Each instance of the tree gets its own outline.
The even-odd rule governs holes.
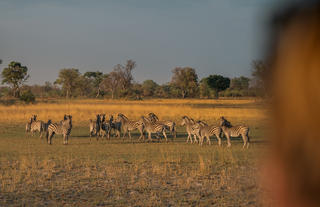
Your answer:
[[[105,76],[102,72],[98,71],[94,72],[88,72],[84,73],[84,77],[89,78],[92,82],[94,87],[96,88],[97,92],[96,97],[99,97],[101,94],[101,90],[100,85],[102,81]]]
[[[80,72],[76,69],[70,68],[72,69],[61,69],[59,73],[58,79],[55,81],[55,85],[56,84],[62,85],[62,89],[65,91],[66,97],[67,98],[71,97],[73,92],[76,89],[78,81],[80,76]]]
[[[215,91],[215,96],[218,97],[218,93],[221,91],[225,90],[225,89],[229,88],[230,84],[230,79],[226,77],[224,77],[220,75],[211,75],[203,79],[203,80],[209,87]]]
[[[92,87],[91,80],[85,76],[84,75],[80,75],[77,80],[76,85],[77,94],[83,97],[85,96],[89,96],[93,88]]]
[[[119,73],[115,70],[111,72],[102,80],[102,82],[100,84],[101,89],[105,91],[109,91],[111,94],[111,98],[114,99],[116,93],[119,89],[120,84],[121,80],[121,77]]]
[[[238,78],[233,78],[231,81],[230,85],[230,89],[243,90],[248,90],[249,86],[250,79],[246,77],[242,76]]]
[[[199,86],[200,96],[202,98],[211,98],[216,96],[216,91],[210,87],[208,82],[208,78],[203,78],[200,82]]]
[[[267,69],[268,67],[266,63],[261,60],[256,60],[252,62],[252,74],[254,82],[255,87],[259,88],[264,90],[266,85],[265,80],[266,80],[267,72],[268,72]]]
[[[10,85],[13,91],[13,96],[15,97],[19,97],[20,95],[20,88],[23,83],[26,82],[29,77],[28,73],[28,69],[26,66],[22,66],[21,63],[12,61],[8,66],[7,68],[4,68],[1,74],[2,78],[2,84],[6,84]]]
[[[171,79],[171,84],[178,89],[182,97],[182,98],[189,97],[194,97],[196,94],[198,90],[198,77],[196,73],[195,69],[189,67],[185,67],[181,68],[182,67],[177,67],[172,70],[173,74],[172,81]]]
[[[142,90],[143,96],[152,96],[154,95],[156,90],[158,86],[158,84],[152,80],[145,80],[142,84]]]

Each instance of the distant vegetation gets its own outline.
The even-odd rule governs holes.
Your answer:
[[[44,85],[27,85],[25,84],[29,77],[27,66],[23,66],[21,63],[13,61],[1,71],[2,83],[7,85],[0,87],[0,97],[18,98],[26,102],[34,102],[35,98],[59,98],[63,97],[70,98],[105,98],[116,99],[120,98],[140,100],[147,98],[206,98],[208,99],[222,97],[250,97],[263,96],[264,86],[263,78],[266,72],[266,64],[261,61],[253,61],[252,68],[252,78],[244,77],[236,77],[231,79],[220,75],[214,74],[199,80],[195,69],[190,67],[177,67],[172,70],[172,77],[170,82],[160,85],[152,80],[146,80],[141,83],[135,82],[132,72],[136,67],[136,62],[128,59],[124,65],[117,64],[110,73],[104,73],[100,71],[89,71],[82,74],[78,69],[72,68],[65,68],[60,70],[58,77],[53,83],[47,81]]]

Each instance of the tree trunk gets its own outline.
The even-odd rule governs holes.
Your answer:
[[[100,88],[100,86],[97,91],[96,99],[97,98],[98,98],[101,92],[99,91],[101,91]]]

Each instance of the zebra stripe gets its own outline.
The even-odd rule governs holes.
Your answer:
[[[47,137],[48,144],[51,144],[52,142],[52,137],[55,135],[53,134],[63,135],[64,140],[63,144],[68,144],[68,139],[71,132],[72,126],[72,116],[70,115],[65,115],[63,120],[58,123],[53,123],[49,124],[48,128]]]
[[[211,145],[210,138],[211,136],[215,135],[217,137],[219,146],[221,146],[221,138],[220,136],[222,131],[221,127],[212,125],[210,126],[201,121],[199,121],[195,124],[197,124],[200,130],[199,132],[200,136],[200,139],[199,144],[201,145],[203,144],[204,138],[206,138],[209,145]]]
[[[151,141],[152,141],[152,136],[151,138],[152,133],[156,133],[158,138],[160,139],[160,138],[159,134],[162,133],[165,138],[166,141],[168,141],[167,138],[166,132],[165,132],[167,127],[163,124],[157,122],[153,122],[149,119],[143,116],[141,116],[141,123],[143,124],[145,129],[148,134],[148,140]]]
[[[129,138],[132,139],[131,135],[131,131],[138,129],[140,133],[139,141],[140,139],[144,139],[144,135],[143,132],[144,128],[143,124],[139,121],[134,121],[130,120],[124,115],[120,113],[119,113],[116,120],[118,122],[120,122],[123,130],[123,140],[125,137],[127,132],[129,134]]]
[[[241,125],[236,126],[232,126],[230,122],[225,119],[224,117],[220,117],[220,125],[222,129],[223,132],[227,138],[228,143],[228,147],[232,146],[231,145],[230,138],[233,137],[237,137],[241,136],[243,140],[244,143],[243,148],[247,147],[247,148],[249,147],[250,139],[248,134],[249,132],[249,127]]]
[[[186,127],[186,131],[188,135],[186,143],[190,140],[190,143],[196,143],[197,141],[197,136],[198,136],[200,140],[200,128],[194,121],[194,120],[186,116],[183,116],[182,119],[181,126],[185,126]],[[192,141],[192,134],[194,137],[194,141]]]
[[[156,123],[164,124],[170,131],[174,138],[176,138],[176,125],[174,121],[167,120],[159,121],[159,119],[154,113],[150,113],[148,114],[149,120],[151,120],[153,122],[158,122]]]

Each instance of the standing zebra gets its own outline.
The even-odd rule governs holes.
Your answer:
[[[68,144],[68,139],[71,132],[72,126],[72,116],[70,115],[64,115],[64,119],[62,120],[58,123],[52,123],[48,126],[48,130],[46,134],[47,136],[48,145],[52,143],[52,137],[55,135],[53,134],[63,135],[64,140],[63,142],[65,145]]]
[[[209,145],[211,145],[210,139],[210,135],[211,136],[215,135],[217,137],[219,146],[221,146],[221,138],[220,136],[222,131],[221,127],[217,126],[211,125],[210,126],[205,123],[201,121],[198,121],[196,124],[199,129],[199,133],[200,137],[199,144],[200,145],[202,146],[204,139],[205,138],[206,138]]]
[[[139,141],[140,139],[144,139],[144,135],[143,132],[144,128],[143,124],[139,121],[134,121],[130,120],[124,115],[120,113],[119,113],[117,117],[116,121],[121,123],[121,126],[123,130],[123,140],[128,132],[130,139],[132,139],[131,135],[131,131],[138,129],[140,133]]]
[[[102,120],[101,119],[101,115],[99,114],[97,114],[95,120],[90,119],[89,122],[89,131],[90,141],[92,136],[96,136],[97,141],[98,139],[99,134],[100,136],[101,124]]]
[[[248,133],[249,133],[249,127],[241,125],[236,126],[232,126],[230,122],[225,119],[224,117],[220,117],[220,125],[224,134],[226,134],[225,135],[227,139],[228,145],[229,148],[231,145],[230,138],[233,137],[237,137],[241,136],[243,140],[244,143],[243,148],[247,147],[248,149],[250,140]]]
[[[111,132],[112,128],[115,133],[117,138],[118,136],[120,139],[121,133],[121,122],[114,121],[113,115],[110,115],[109,123],[111,128],[110,130],[110,134]]]
[[[200,133],[200,127],[196,125],[196,124],[193,119],[188,118],[190,117],[184,116],[182,118],[181,126],[185,126],[186,127],[186,131],[188,134],[188,135],[186,143],[190,140],[190,143],[196,143],[197,141],[197,136],[198,136],[200,140],[200,136],[199,131]],[[192,141],[192,134],[194,137],[194,141]]]
[[[174,121],[167,120],[159,121],[159,119],[155,114],[151,112],[151,113],[148,114],[149,120],[153,121],[151,122],[156,122],[162,124],[163,124],[168,127],[170,131],[173,136],[173,138],[176,138],[176,125]]]
[[[33,136],[36,131],[37,133],[37,130],[40,134],[40,138],[42,138],[43,134],[44,132],[45,134],[45,123],[43,121],[39,120],[37,120],[37,115],[32,115],[34,116],[30,118],[30,123],[29,121],[26,125],[26,132],[30,132],[32,135]]]
[[[167,126],[165,125],[157,122],[153,122],[147,118],[143,116],[141,116],[141,123],[143,123],[145,129],[148,134],[148,140],[151,141],[152,141],[151,135],[153,134],[151,133],[156,133],[160,141],[160,139],[159,134],[162,133],[165,138],[166,142],[169,140],[167,140],[166,131],[165,133]]]

